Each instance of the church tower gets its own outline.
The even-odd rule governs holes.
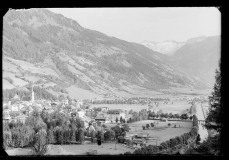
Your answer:
[[[33,87],[33,83],[32,85],[32,89],[31,98],[31,102],[34,102],[34,94]]]

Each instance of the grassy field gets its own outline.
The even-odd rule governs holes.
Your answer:
[[[162,142],[183,134],[184,133],[186,133],[190,131],[192,127],[192,122],[171,121],[165,122],[155,121],[157,120],[145,120],[141,121],[128,124],[131,130],[125,134],[128,136],[134,134],[144,133],[148,133],[150,137],[152,137],[156,139],[158,139],[157,144],[159,144]],[[145,127],[147,123],[148,124],[155,122],[156,122],[156,126],[156,127],[148,129],[149,130],[143,130],[142,128],[143,124]],[[117,124],[113,123],[114,124],[107,123],[106,126],[110,128],[111,127],[115,126]],[[147,145],[152,144],[156,144],[156,141],[154,140],[152,141],[148,141]],[[168,127],[168,123],[172,124],[170,125],[172,126]],[[176,128],[174,128],[174,125],[176,125]],[[158,122],[158,125],[157,123]]]
[[[115,143],[103,143],[100,146],[95,143],[94,144],[88,143],[89,144],[77,145],[49,145],[47,154],[45,155],[87,155],[87,151],[92,150],[96,150],[98,155],[113,155],[122,154],[129,151],[129,152],[133,152],[134,150],[135,149],[128,148],[120,144],[116,144],[116,148],[115,145]],[[6,150],[7,154],[11,156],[24,155],[31,155],[31,153],[32,153],[30,148],[13,148],[15,149],[10,149]]]
[[[158,139],[157,144],[159,144],[165,141],[188,132],[190,131],[192,126],[192,122],[184,122],[174,121],[162,122],[158,122],[158,123],[155,128],[151,128],[147,130],[143,130],[142,128],[142,124],[143,125],[149,124],[154,122],[154,120],[147,120],[143,121],[140,121],[129,125],[131,129],[127,134],[128,135],[142,133],[148,133],[150,137],[152,137],[156,139]],[[147,145],[152,144],[156,144],[156,141],[148,141]],[[172,124],[170,125],[172,126],[168,127],[168,123]],[[176,127],[178,128],[174,128],[174,125],[178,126]]]

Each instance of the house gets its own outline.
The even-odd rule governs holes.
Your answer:
[[[28,116],[24,115],[20,115],[16,117],[15,116],[14,121],[19,122],[25,123],[25,119],[26,120]]]
[[[19,111],[18,105],[15,105],[15,104],[11,106],[11,111]]]
[[[101,111],[106,112],[109,110],[108,107],[103,107],[102,106]]]
[[[122,120],[123,119],[127,120],[127,117],[125,112],[121,109],[111,109],[113,110],[108,110],[107,113],[107,118],[112,121],[114,121],[116,120],[117,117],[119,121],[122,116]]]
[[[79,108],[83,105],[83,102],[81,101],[77,101],[76,105],[78,109]]]
[[[71,117],[77,117],[83,119],[85,115],[85,111],[79,111],[77,112],[71,112]]]
[[[136,138],[148,138],[149,136],[149,134],[147,133],[140,133],[136,135]]]
[[[10,117],[9,112],[8,110],[4,110],[3,113],[3,123],[9,123],[11,119],[11,115]]]
[[[68,105],[69,102],[68,99],[63,99],[62,102],[64,105]]]
[[[106,118],[104,115],[97,115],[95,118],[96,123],[97,122],[100,122],[105,123],[107,119]]]
[[[85,115],[89,117],[92,117],[93,113],[92,109],[88,109],[87,108],[86,113]]]
[[[163,122],[167,122],[167,119],[165,118],[161,118],[160,121]]]

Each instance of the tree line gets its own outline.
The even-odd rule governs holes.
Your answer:
[[[85,140],[85,136],[91,137],[91,142],[94,144],[99,135],[105,143],[107,141],[116,141],[121,142],[126,134],[130,129],[125,123],[122,128],[118,125],[109,129],[104,125],[103,125],[101,130],[98,130],[98,126],[94,126],[95,130],[89,133],[89,127],[85,129],[84,123],[81,119],[68,117],[66,114],[62,113],[57,110],[50,114],[44,110],[41,112],[34,110],[26,119],[25,123],[17,122],[4,123],[3,132],[3,145],[5,150],[9,147],[27,147],[32,146],[34,154],[44,155],[47,150],[45,146],[47,147],[47,144],[58,144],[62,145],[67,144],[76,144],[74,143],[82,144]]]

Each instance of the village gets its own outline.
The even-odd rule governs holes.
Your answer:
[[[93,101],[90,103],[78,100],[69,101],[69,99],[65,98],[61,101],[45,100],[46,99],[39,100],[35,100],[35,94],[32,87],[30,101],[21,101],[19,96],[16,93],[11,101],[3,102],[3,124],[18,124],[16,123],[27,125],[29,116],[30,118],[35,111],[39,113],[40,115],[45,113],[50,115],[55,114],[62,114],[70,120],[65,124],[70,124],[72,120],[76,121],[79,120],[83,123],[81,127],[84,131],[84,137],[81,143],[89,145],[87,149],[86,153],[94,153],[95,151],[91,145],[95,142],[94,137],[89,133],[91,129],[95,132],[97,131],[99,127],[102,127],[104,136],[103,142],[114,142],[125,145],[127,150],[125,150],[119,146],[122,151],[117,153],[122,153],[123,151],[132,152],[138,148],[140,148],[145,145],[159,145],[165,141],[190,131],[192,127],[192,116],[190,113],[191,109],[187,109],[183,114],[163,113],[163,111],[158,109],[159,104],[172,104],[176,102],[169,99],[158,99],[154,102],[152,98],[134,98],[124,101],[125,104],[132,103],[133,105],[146,106],[148,107],[137,112],[133,109],[121,108],[125,105],[120,101]],[[120,106],[120,108],[111,108],[112,105]],[[117,127],[121,129],[119,134],[117,132]],[[121,103],[121,105],[114,104],[114,102]],[[105,151],[101,154],[105,154],[110,152]],[[191,102],[191,99],[186,100],[187,102]],[[113,141],[112,140],[112,134],[114,134]],[[171,135],[167,133],[171,131]],[[115,146],[116,150],[119,148]],[[197,97],[195,101],[198,101]],[[78,154],[84,154],[83,152]],[[141,104],[143,103],[148,105]]]

